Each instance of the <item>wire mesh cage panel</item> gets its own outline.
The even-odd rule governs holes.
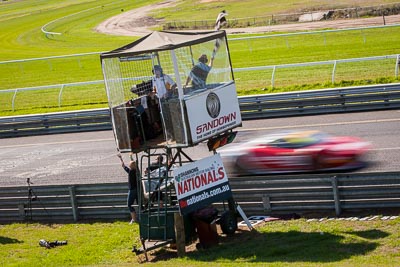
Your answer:
[[[214,135],[238,126],[241,122],[225,31],[215,31],[217,32],[190,33],[155,32],[121,48],[101,55],[103,72],[117,145],[120,151],[130,151],[135,152],[158,146],[179,147],[191,146]],[[238,119],[234,123],[217,130],[213,125],[219,126],[228,114],[222,114],[222,120],[218,118],[222,105],[217,96],[220,89],[225,88],[221,93],[220,99],[225,99],[227,94],[233,96],[225,106],[237,106]],[[199,127],[207,128],[208,134],[199,136]],[[192,123],[199,117],[205,117],[203,122]],[[213,101],[208,100],[211,93],[214,95]]]

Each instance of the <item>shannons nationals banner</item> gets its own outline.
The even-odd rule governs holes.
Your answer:
[[[187,99],[184,99],[190,128],[191,139],[194,144],[241,125],[241,115],[234,82],[214,89],[207,90]]]
[[[231,197],[232,195],[226,172],[219,154],[214,155],[180,167],[174,170],[174,180],[177,197],[181,214],[185,215],[196,210],[215,202],[225,200]]]

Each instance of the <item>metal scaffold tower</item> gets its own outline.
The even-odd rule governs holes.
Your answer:
[[[185,241],[189,242],[193,229],[192,214],[217,201],[228,201],[229,211],[223,230],[229,232],[236,231],[236,206],[233,200],[227,176],[221,160],[215,149],[232,141],[237,133],[232,130],[241,125],[241,118],[229,53],[226,33],[220,30],[207,32],[154,32],[132,43],[101,55],[102,68],[104,77],[117,149],[123,153],[130,153],[135,156],[140,173],[138,178],[139,198],[140,236],[143,248],[133,250],[138,254],[145,253],[149,250],[177,241],[177,231],[181,232],[186,236]],[[215,152],[209,157],[195,161],[184,151],[188,148],[196,146],[203,142],[207,142],[209,150]],[[178,217],[183,221],[183,230],[175,230]]]

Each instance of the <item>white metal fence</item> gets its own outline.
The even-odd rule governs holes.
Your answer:
[[[276,82],[277,73],[281,70],[286,69],[298,70],[301,68],[316,66],[331,66],[331,76],[330,81],[322,80],[319,82],[328,82],[335,83],[335,78],[338,66],[344,64],[357,62],[366,64],[371,61],[382,62],[386,62],[387,64],[392,66],[392,76],[398,80],[399,72],[400,55],[397,54],[393,55],[370,57],[335,60],[290,64],[241,68],[235,68],[234,71],[236,73],[256,71],[260,72],[267,70],[271,70],[270,83],[273,88]],[[74,90],[81,90],[85,87],[104,85],[104,80],[95,80],[97,81],[78,82],[34,87],[0,90],[0,98],[3,94],[3,108],[5,107],[4,104],[10,106],[13,112],[17,109],[16,105],[17,95],[30,91],[55,90],[59,93],[54,93],[54,99],[57,103],[58,107],[61,107],[63,102],[63,94],[66,87],[71,88]],[[104,91],[103,103],[106,104],[106,96]],[[6,98],[6,94],[8,94],[9,101],[7,104],[5,100]],[[242,80],[238,79],[237,83],[240,84]],[[79,96],[84,97],[85,93]],[[267,74],[263,73],[264,77]]]
[[[20,93],[31,91],[52,90],[57,90],[58,92],[57,96],[58,95],[57,99],[58,107],[62,107],[62,100],[63,92],[66,87],[74,88],[74,89],[78,90],[84,86],[99,85],[104,85],[104,81],[102,80],[98,80],[96,81],[80,82],[64,84],[58,84],[54,85],[42,86],[23,88],[19,88],[4,90],[0,90],[0,96],[3,94],[12,94],[11,103],[12,112],[16,110],[15,102],[16,103],[17,94]]]
[[[268,66],[251,67],[245,68],[240,68],[234,69],[234,72],[257,71],[268,70],[272,70],[271,83],[271,87],[275,87],[276,73],[279,69],[283,69],[298,68],[315,66],[330,65],[332,66],[331,77],[330,83],[335,83],[335,76],[338,64],[358,62],[379,61],[391,59],[393,60],[393,75],[397,80],[399,72],[399,61],[400,55],[396,54],[394,55],[379,56],[373,57],[355,58],[336,60],[323,61],[315,62],[311,62],[291,64],[287,64]]]

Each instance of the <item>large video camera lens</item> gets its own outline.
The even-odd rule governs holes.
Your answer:
[[[54,242],[56,246],[65,245],[67,245],[67,241],[56,241]]]

